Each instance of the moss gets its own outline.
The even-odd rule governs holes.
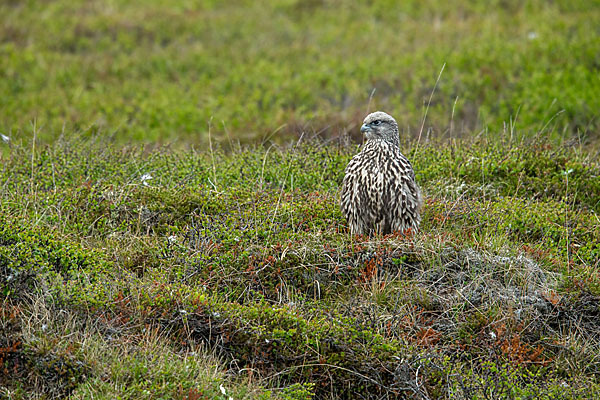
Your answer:
[[[562,398],[567,399],[576,399],[596,395],[600,389],[597,384],[579,380],[572,377],[567,378],[557,376],[549,369],[541,367],[533,369],[489,361],[485,361],[477,369],[456,365],[447,365],[450,373],[456,374],[459,378],[451,384],[449,398],[485,398],[490,396],[494,398],[504,398],[525,399],[529,398],[550,399]],[[537,384],[543,376],[546,382],[543,387]]]
[[[35,151],[32,186],[31,151],[17,147],[1,173],[9,189],[1,198],[0,253],[3,299],[24,306],[32,296],[73,312],[76,320],[97,326],[116,340],[128,341],[155,328],[167,337],[170,351],[185,351],[202,343],[245,371],[254,371],[264,378],[277,377],[270,386],[314,385],[297,396],[349,396],[357,390],[383,395],[387,391],[406,396],[423,390],[449,397],[461,387],[457,371],[468,371],[482,385],[472,389],[475,397],[496,377],[477,360],[514,363],[535,375],[534,355],[561,373],[533,376],[531,393],[542,393],[565,376],[594,384],[593,345],[568,355],[544,338],[574,337],[584,341],[595,334],[593,297],[598,293],[598,223],[594,202],[596,162],[574,151],[548,149],[525,143],[517,151],[504,144],[482,142],[450,147],[423,146],[413,158],[426,199],[421,233],[411,237],[392,235],[382,238],[352,237],[346,230],[336,199],[344,168],[355,148],[311,142],[289,149],[248,148],[232,152],[201,153],[133,148],[124,150],[87,143],[63,142]],[[449,369],[431,354],[450,355],[458,369]],[[574,365],[587,365],[587,373],[576,375]],[[96,375],[84,379],[104,388]],[[512,168],[523,168],[520,178],[511,173]],[[135,377],[140,392],[148,388]],[[573,192],[565,191],[567,175]],[[506,323],[501,337],[496,325]],[[574,171],[561,175],[560,171],[568,166]],[[147,365],[133,357],[132,365]],[[34,368],[24,362],[26,374]],[[548,175],[546,184],[538,175]]]
[[[545,202],[551,201],[564,202],[575,208],[590,208],[596,212],[600,212],[600,180],[596,179],[600,174],[600,165],[586,154],[566,149],[558,149],[533,141],[524,145],[513,145],[493,142],[482,145],[470,145],[433,146],[422,148],[413,162],[417,167],[417,175],[421,182],[443,181],[449,189],[453,187],[448,182],[456,181],[456,187],[463,185],[461,190],[465,192],[476,190],[487,186],[492,198],[498,195],[514,197],[524,197],[530,200]]]
[[[7,218],[2,217],[0,221],[0,266],[2,273],[2,288],[1,292],[5,298],[21,298],[34,291],[37,286],[53,287],[57,280],[64,282],[72,281],[85,274],[93,274],[97,275],[106,274],[110,271],[110,264],[101,259],[101,253],[84,249],[80,246],[64,241],[58,240],[36,228],[28,228],[22,224],[10,223]]]
[[[266,376],[277,373],[279,382],[292,383],[301,380],[313,383],[317,394],[329,393],[338,396],[350,395],[359,389],[382,394],[388,389],[400,394],[403,390],[393,373],[400,358],[411,357],[404,346],[397,341],[386,339],[378,334],[354,324],[351,319],[339,319],[315,310],[310,315],[287,307],[275,307],[265,303],[246,305],[224,302],[217,298],[206,298],[200,307],[189,304],[184,314],[173,315],[174,302],[179,303],[176,308],[187,307],[175,298],[152,299],[152,305],[146,306],[147,320],[159,324],[167,331],[177,334],[185,330],[195,343],[209,343],[221,349],[228,358],[237,360],[240,367],[251,368]]]

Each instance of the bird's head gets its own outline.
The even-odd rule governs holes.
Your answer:
[[[394,118],[382,111],[377,111],[366,116],[360,130],[366,136],[367,140],[380,139],[399,145],[399,133],[398,126]]]

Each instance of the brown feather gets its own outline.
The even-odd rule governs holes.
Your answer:
[[[408,229],[417,231],[421,220],[420,213],[422,202],[420,190],[416,183],[413,169],[409,161],[400,151],[397,123],[390,115],[378,111],[366,117],[364,126],[379,120],[378,126],[371,126],[367,134],[368,140],[359,153],[353,157],[346,168],[341,192],[341,210],[353,234],[386,234],[398,231],[405,233]]]

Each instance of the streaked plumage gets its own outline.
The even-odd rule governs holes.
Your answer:
[[[417,230],[421,219],[420,212],[422,201],[420,190],[416,183],[413,169],[407,158],[400,152],[398,126],[394,118],[383,112],[378,111],[370,114],[366,117],[361,128],[367,139],[360,152],[352,158],[345,170],[341,196],[341,210],[348,223],[351,232],[355,234],[386,234],[398,231],[403,233],[410,229],[413,233]]]

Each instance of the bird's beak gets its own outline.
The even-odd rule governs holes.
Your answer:
[[[365,124],[363,124],[360,129],[361,132],[364,133],[371,131],[372,129],[369,125]]]

